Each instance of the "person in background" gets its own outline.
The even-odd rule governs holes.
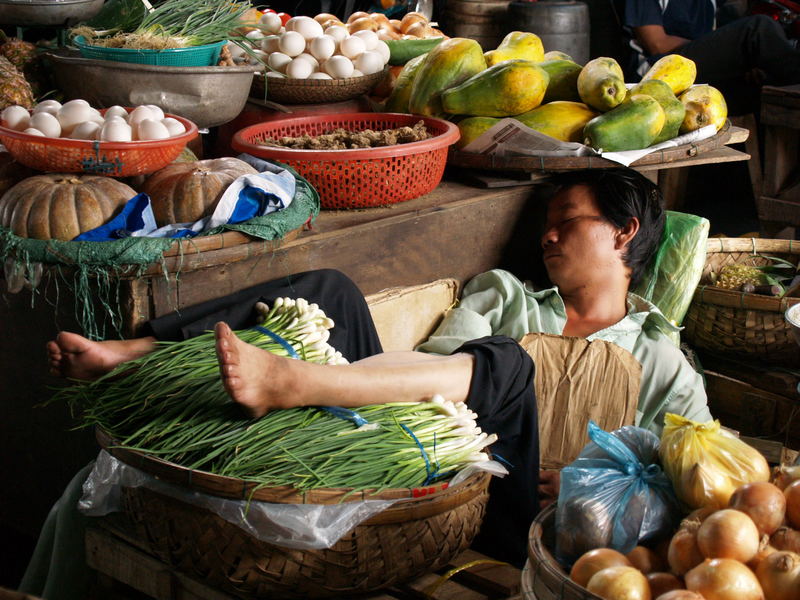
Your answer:
[[[764,15],[742,17],[716,29],[717,6],[725,0],[625,0],[624,23],[631,33],[632,61],[626,74],[631,81],[637,81],[660,58],[668,54],[679,54],[693,60],[697,66],[697,82],[710,84],[720,90],[726,98],[730,114],[737,115],[757,112],[761,84],[782,86],[800,83],[800,51],[795,40],[789,40],[781,26],[772,19]]]

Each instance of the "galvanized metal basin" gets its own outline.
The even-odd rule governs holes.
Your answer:
[[[69,26],[81,21],[89,19],[98,13],[104,4],[104,0],[0,0],[0,23],[9,25],[26,26]]]

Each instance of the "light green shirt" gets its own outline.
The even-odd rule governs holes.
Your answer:
[[[702,379],[663,331],[678,331],[654,305],[633,294],[628,294],[628,313],[621,321],[588,337],[611,342],[629,351],[642,364],[642,377],[635,424],[661,435],[664,414],[670,412],[703,422],[711,419]],[[450,310],[433,335],[416,349],[423,352],[449,354],[468,341],[485,336],[502,335],[519,340],[527,333],[534,332],[561,335],[567,320],[565,305],[556,287],[537,292],[508,272],[497,269],[478,275],[465,286],[459,306]]]

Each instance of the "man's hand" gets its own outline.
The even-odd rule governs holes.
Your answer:
[[[540,509],[543,509],[558,499],[560,484],[560,471],[556,470],[540,470],[539,475],[539,481],[538,490]]]
[[[636,39],[647,54],[651,56],[671,52],[689,42],[691,40],[677,36],[668,35],[665,31],[663,25],[644,25],[633,29]]]

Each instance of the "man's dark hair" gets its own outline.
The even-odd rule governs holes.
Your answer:
[[[634,287],[640,282],[651,259],[655,253],[662,238],[665,221],[665,215],[662,205],[662,196],[658,187],[644,176],[634,170],[626,168],[612,168],[610,169],[589,169],[559,173],[552,176],[549,181],[555,186],[555,192],[578,185],[585,185],[592,191],[603,217],[610,223],[619,228],[626,226],[631,218],[636,217],[640,225],[638,232],[629,243],[623,261],[631,270],[630,288]]]

